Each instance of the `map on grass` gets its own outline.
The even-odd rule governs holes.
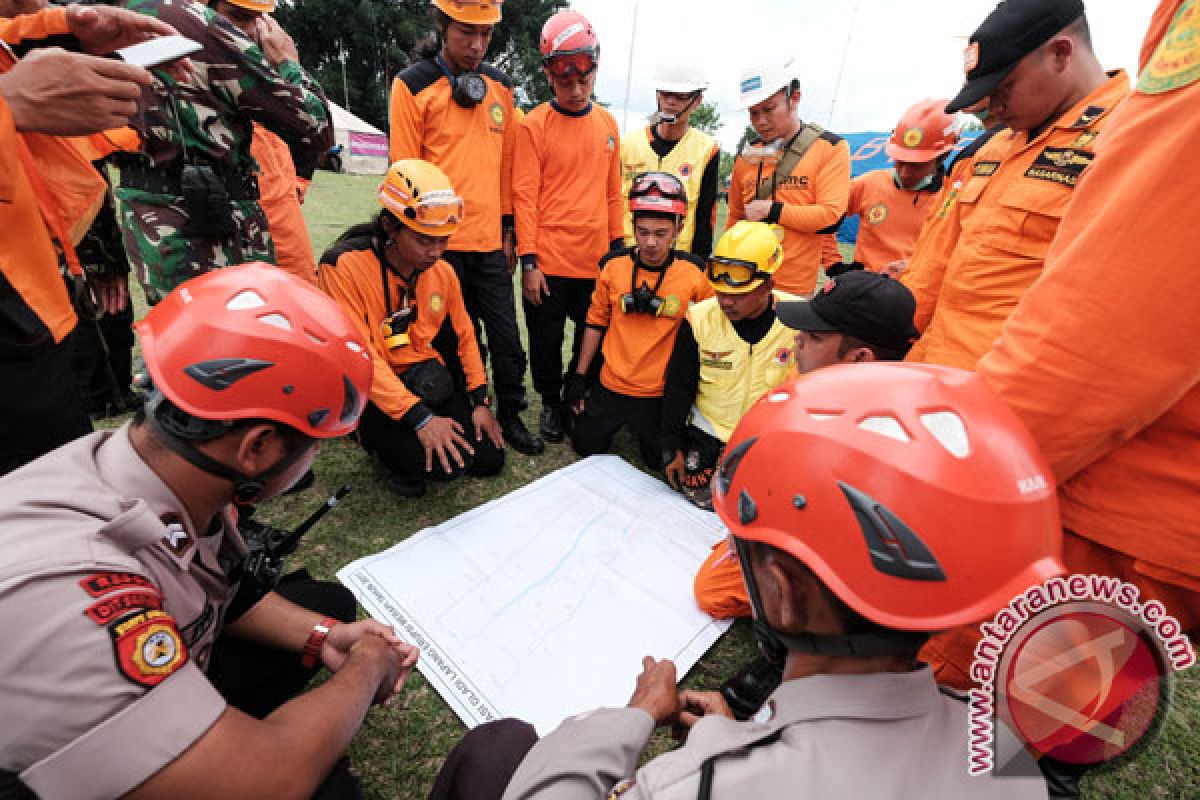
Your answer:
[[[426,529],[391,549],[350,564],[337,574],[373,617],[394,626],[402,637],[420,647],[419,670],[469,727],[506,716],[528,720],[543,736],[571,715],[599,707],[624,706],[632,692],[644,655],[674,660],[681,678],[730,625],[698,610],[692,591],[694,574],[725,531],[715,514],[696,509],[670,488],[612,455],[590,457],[435,527]]]

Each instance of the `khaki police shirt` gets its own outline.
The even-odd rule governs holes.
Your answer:
[[[644,765],[627,789],[619,785],[633,773],[655,725],[647,713],[636,709],[607,709],[572,718],[534,746],[517,771],[503,799],[560,800],[609,797],[696,800],[703,763],[713,756],[729,754],[714,761],[713,798],[820,798],[824,799],[1021,800],[1048,796],[1042,778],[970,777],[967,772],[968,714],[966,704],[940,693],[928,666],[906,674],[820,675],[786,682],[768,699],[766,722],[738,722],[721,717],[703,719],[694,726],[685,745]],[[778,741],[754,746],[780,732]]]
[[[83,437],[0,479],[0,626],[6,640],[0,654],[0,770],[15,773],[42,798],[110,798],[124,795],[182,754],[212,726],[227,705],[203,674],[233,588],[226,577],[228,564],[241,557],[246,548],[229,517],[214,531],[198,532],[176,496],[133,450],[126,427]]]

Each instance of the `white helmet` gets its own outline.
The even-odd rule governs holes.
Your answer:
[[[654,75],[654,88],[658,91],[685,94],[705,91],[709,85],[703,66],[680,59],[674,59],[657,65]]]
[[[739,87],[738,110],[745,110],[762,102],[781,90],[791,85],[793,81],[798,81],[798,70],[794,58],[787,58],[786,60],[757,65],[743,72]]]

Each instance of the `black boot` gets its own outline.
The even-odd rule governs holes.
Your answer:
[[[564,441],[566,433],[564,411],[561,407],[555,404],[545,404],[541,413],[539,424],[541,436],[545,441],[553,443],[560,443]]]
[[[545,446],[542,438],[528,430],[520,416],[514,415],[500,420],[501,427],[505,442],[515,450],[526,455],[539,455],[544,452]]]
[[[730,679],[722,685],[720,692],[738,720],[746,720],[753,716],[782,681],[782,668],[774,666],[762,655],[744,666]]]

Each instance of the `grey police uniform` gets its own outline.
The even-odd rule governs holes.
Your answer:
[[[820,675],[785,682],[770,698],[758,721],[738,722],[721,717],[703,718],[693,727],[685,745],[644,765],[631,784],[621,785],[633,772],[655,725],[649,715],[639,709],[605,709],[570,719],[533,747],[515,774],[503,799],[569,800],[618,796],[622,799],[696,800],[706,764],[711,764],[713,798],[774,798],[963,800],[1028,800],[1047,798],[1045,783],[1039,778],[970,777],[967,772],[968,714],[964,703],[940,693],[928,666],[906,674]]]
[[[213,725],[227,704],[203,673],[234,588],[227,576],[246,550],[231,517],[221,518],[210,531],[197,532],[179,500],[132,448],[128,426],[79,439],[0,479],[0,628],[6,637],[0,661],[0,796],[14,789],[14,776],[43,798],[110,798],[126,794],[178,757]]]

